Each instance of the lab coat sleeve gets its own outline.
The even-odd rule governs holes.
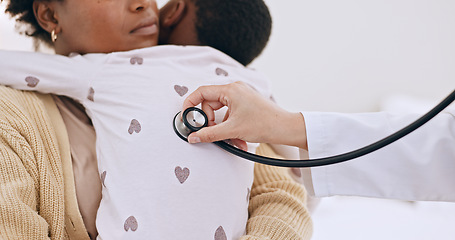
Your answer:
[[[94,68],[94,64],[89,64],[85,58],[79,55],[75,57],[69,57],[58,55],[32,52],[10,51],[0,51],[0,65],[1,73],[0,84],[21,90],[36,91],[44,93],[50,93],[67,96],[80,101],[88,96],[89,83],[91,74]]]
[[[446,201],[455,202],[455,108],[448,108],[420,128],[394,143],[368,155],[350,161],[329,166],[310,168],[311,179],[304,180],[306,186],[310,185],[316,197],[321,197],[337,195],[347,195],[422,201]],[[384,112],[356,114],[330,113],[302,112],[304,116],[307,130],[309,158],[319,158],[348,152],[367,145],[391,134],[417,119],[420,115],[416,114],[396,115]],[[308,174],[308,170],[302,172]]]

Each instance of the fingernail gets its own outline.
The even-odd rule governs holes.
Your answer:
[[[198,137],[189,137],[188,140],[189,143],[200,143],[201,141],[202,140]]]

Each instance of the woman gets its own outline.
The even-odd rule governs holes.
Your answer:
[[[69,99],[54,96],[20,92],[1,86],[2,160],[2,203],[2,225],[5,229],[0,232],[7,238],[14,237],[36,239],[50,237],[54,239],[80,239],[97,236],[94,223],[101,185],[94,156],[94,133],[89,120],[80,106]],[[31,35],[50,44],[57,36],[59,40],[53,45],[57,54],[67,55],[73,52],[83,53],[98,52],[124,51],[156,44],[156,37],[130,36],[129,28],[124,29],[121,27],[133,25],[143,17],[144,12],[137,9],[150,9],[147,14],[157,13],[154,1],[136,1],[102,2],[66,0],[68,1],[31,1],[27,4],[11,1],[7,9],[11,14],[21,14],[21,21],[32,25],[35,30]],[[278,239],[296,239],[311,236],[311,224],[304,206],[305,193],[302,187],[295,183],[285,170],[257,165],[250,203],[250,218],[245,239],[263,236]],[[275,236],[277,225],[282,234]],[[71,30],[75,22],[78,26],[75,31]],[[275,204],[283,201],[288,204]],[[294,220],[288,217],[295,216]]]

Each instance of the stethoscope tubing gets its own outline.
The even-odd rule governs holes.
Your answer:
[[[263,164],[281,167],[292,167],[296,168],[317,167],[325,166],[339,163],[354,159],[378,150],[404,137],[426,123],[443,110],[455,100],[455,90],[450,94],[437,105],[421,117],[400,130],[380,140],[364,147],[345,153],[333,156],[313,159],[301,160],[289,160],[273,158],[258,155],[247,152],[233,146],[223,141],[213,142],[218,146],[228,152],[251,161]],[[192,107],[185,110],[183,113],[181,118],[179,118],[180,112],[174,117],[173,127],[176,134],[185,141],[187,141],[187,136],[192,132],[197,131],[202,128],[207,126],[208,120],[204,112],[200,109]],[[198,126],[194,126],[188,121],[187,117],[190,112],[196,112],[205,118],[205,122]]]
[[[378,150],[404,137],[426,123],[452,103],[455,99],[455,90],[428,112],[407,126],[396,132],[378,141],[364,147],[345,153],[333,156],[306,160],[289,160],[279,159],[261,156],[244,151],[229,144],[223,141],[213,142],[218,146],[228,152],[238,156],[258,163],[281,167],[288,167],[301,168],[325,166],[339,163],[354,159]]]

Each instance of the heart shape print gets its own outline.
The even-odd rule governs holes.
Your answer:
[[[222,226],[219,226],[216,231],[214,236],[214,240],[227,240],[227,237],[225,232]]]
[[[188,88],[185,86],[176,85],[175,84],[174,89],[181,97],[185,95],[188,91]]]
[[[177,166],[175,169],[175,174],[180,183],[182,184],[186,181],[189,176],[190,172],[191,171],[187,168],[186,167],[182,169],[180,166]]]
[[[27,86],[30,87],[36,87],[39,82],[39,79],[35,77],[31,76],[29,76],[25,78],[26,83],[27,81]]]
[[[300,178],[302,175],[300,169],[301,168],[291,168],[291,171],[295,176]]]
[[[215,68],[217,69],[215,71],[217,75],[219,75],[228,76],[228,72],[223,69],[219,68]]]
[[[91,86],[89,89],[89,92],[87,96],[87,99],[93,102],[94,100],[94,94],[95,92],[93,88]]]
[[[138,227],[138,223],[135,217],[133,216],[131,216],[127,218],[124,224],[124,230],[127,231],[130,229],[133,231],[136,231]]]
[[[105,184],[105,180],[107,172],[105,171],[102,172],[100,178],[101,176],[101,181],[103,186],[106,187]]]
[[[141,125],[138,120],[134,119],[132,119],[129,127],[128,132],[129,134],[133,134],[133,132],[139,133],[141,130]]]
[[[137,63],[138,65],[142,65],[143,61],[143,58],[137,57],[133,57],[130,59],[130,63],[133,65]]]

